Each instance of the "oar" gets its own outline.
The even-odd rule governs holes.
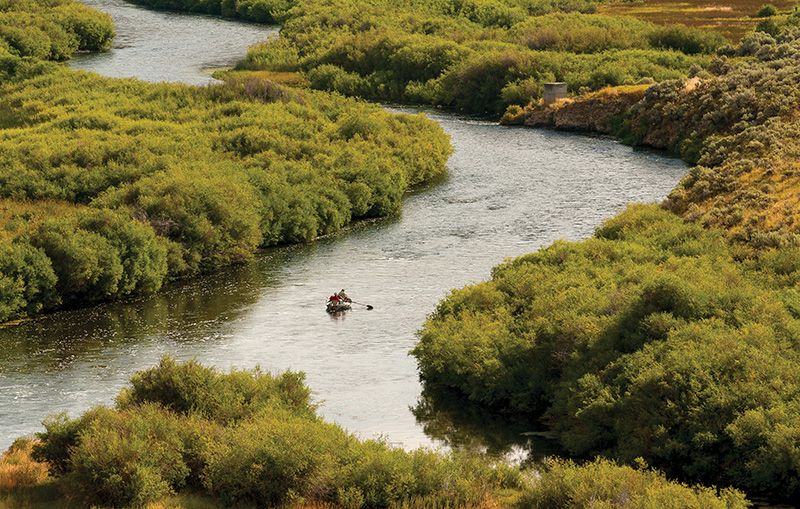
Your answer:
[[[361,305],[366,307],[367,310],[372,310],[373,308],[373,306],[371,305],[361,303],[354,301],[351,300],[350,302]]]

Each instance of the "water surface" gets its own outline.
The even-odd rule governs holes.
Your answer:
[[[216,81],[211,76],[211,70],[232,66],[244,58],[247,48],[278,33],[278,27],[253,24],[223,19],[218,17],[192,14],[163,12],[147,9],[127,3],[123,0],[81,0],[81,3],[112,16],[117,34],[110,51],[98,54],[77,54],[67,64],[70,68],[88,70],[107,76],[124,78],[134,77],[151,82],[181,82],[196,85],[205,85]]]
[[[50,413],[65,411],[73,418],[93,405],[109,404],[134,371],[152,367],[164,353],[225,369],[257,366],[279,373],[287,369],[304,371],[325,417],[366,438],[381,436],[402,447],[439,446],[443,437],[460,434],[441,430],[454,425],[439,410],[420,405],[421,390],[414,359],[407,355],[425,318],[451,289],[489,278],[491,268],[507,258],[532,252],[556,239],[579,240],[591,235],[600,223],[631,202],[649,202],[662,199],[688,170],[682,162],[626,147],[608,138],[571,135],[547,130],[502,127],[490,122],[433,111],[425,112],[449,133],[455,152],[448,164],[448,176],[443,181],[407,194],[400,217],[367,222],[310,244],[269,250],[248,266],[232,268],[202,279],[172,286],[157,296],[55,314],[0,329],[0,449],[5,449],[16,437],[42,430],[41,421]],[[152,51],[152,59],[136,60],[138,38],[146,31],[149,45],[162,48],[186,38],[205,42],[212,27],[241,26],[211,17],[158,13],[110,0],[86,2],[115,16],[120,41],[133,42],[112,52],[122,68],[99,71],[112,76],[132,74],[152,81],[152,68],[176,69],[160,80],[194,82],[208,77],[200,71],[186,79],[183,68],[203,69],[209,62],[192,52],[174,58],[170,52]],[[375,308],[356,307],[339,318],[325,313],[325,297],[343,288],[355,300]],[[527,439],[516,431],[493,434],[493,423],[462,441],[525,445]],[[85,68],[108,55],[85,55],[75,64]],[[124,24],[117,16],[140,21]]]

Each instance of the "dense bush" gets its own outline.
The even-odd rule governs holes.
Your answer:
[[[790,261],[794,250],[775,251],[764,260],[726,242],[721,233],[688,223],[656,207],[641,205],[607,221],[590,240],[578,243],[561,242],[493,269],[493,280],[454,291],[427,321],[414,351],[423,380],[456,388],[471,399],[502,411],[546,413],[548,422],[560,432],[561,442],[573,455],[603,454],[630,462],[639,457],[677,477],[793,496],[798,488],[789,479],[796,475],[800,464],[778,451],[790,446],[797,415],[790,410],[799,394],[797,343],[800,332],[794,293],[790,289],[798,277]],[[782,457],[769,468],[755,468],[770,453]],[[753,422],[761,422],[766,427],[754,434]],[[782,267],[778,276],[771,267]]]
[[[133,3],[159,9],[202,13],[218,15],[260,23],[279,23],[290,8],[294,6],[297,2],[293,0],[241,0],[237,1],[227,0],[132,0]]]
[[[34,315],[44,308],[51,307],[59,302],[55,289],[57,279],[50,260],[42,251],[24,243],[0,243],[0,316],[4,317]]]
[[[378,507],[406,504],[429,507],[475,506],[501,490],[519,487],[519,469],[505,465],[493,466],[481,459],[423,451],[405,452],[375,440],[361,441],[337,426],[323,422],[308,403],[309,392],[301,374],[287,373],[276,378],[258,370],[221,373],[193,362],[181,364],[166,356],[157,367],[134,375],[131,386],[121,392],[114,410],[103,407],[91,409],[74,421],[62,415],[49,419],[32,452],[35,459],[50,462],[70,497],[103,506],[140,506],[184,489],[201,490],[228,504],[247,503],[262,507],[302,501],[334,503],[347,508]]]
[[[689,82],[666,82],[649,87],[642,102],[631,109],[619,132],[631,142],[670,148],[688,160],[699,163],[669,196],[668,207],[684,217],[727,230],[730,236],[757,248],[768,248],[783,244],[796,244],[800,226],[797,210],[789,196],[797,193],[797,181],[794,177],[797,170],[798,130],[795,105],[800,98],[798,57],[800,53],[800,29],[796,28],[774,37],[758,31],[745,38],[737,48],[726,48],[711,64],[710,69],[715,75]],[[750,57],[742,62],[736,57]]]
[[[96,51],[107,49],[115,36],[111,17],[70,0],[22,0],[0,4],[0,55],[7,54],[20,57],[33,57],[50,60],[67,60],[77,50]]]
[[[183,459],[184,447],[182,436],[187,430],[186,424],[178,417],[166,411],[158,405],[148,404],[131,411],[114,411],[100,407],[93,412],[91,420],[85,423],[78,440],[69,453],[70,459],[69,482],[65,484],[70,495],[79,497],[89,502],[109,507],[130,506],[138,507],[171,493],[185,485],[190,470]]]
[[[718,494],[713,488],[689,487],[669,481],[661,473],[645,468],[642,464],[638,469],[617,465],[613,462],[601,459],[579,466],[571,461],[552,458],[546,461],[544,470],[522,496],[516,507],[538,509],[566,509],[590,507],[618,507],[643,508],[647,507],[718,508],[741,508],[750,506],[740,493],[727,489]]]
[[[440,128],[422,116],[390,115],[378,107],[312,92],[297,93],[263,79],[234,79],[226,84],[202,88],[111,79],[18,61],[7,67],[13,78],[2,85],[0,124],[7,128],[0,137],[0,195],[6,205],[2,220],[9,257],[0,282],[4,303],[0,309],[0,321],[49,309],[55,305],[92,302],[158,290],[166,280],[249,259],[258,248],[288,242],[303,242],[341,229],[355,219],[396,214],[405,189],[443,174],[450,147]]]
[[[122,390],[117,399],[117,406],[123,410],[148,403],[159,403],[169,410],[183,414],[196,414],[221,424],[229,424],[251,416],[264,407],[281,406],[307,417],[312,414],[313,407],[310,401],[310,392],[304,383],[302,374],[288,372],[276,377],[256,369],[248,371],[234,370],[224,376],[212,368],[205,367],[194,361],[179,363],[169,357],[164,357],[158,367],[136,373],[130,380],[131,387]]]
[[[50,470],[46,463],[36,462],[29,457],[35,442],[29,438],[18,438],[0,457],[0,493],[11,493],[41,484],[49,478]],[[0,503],[4,502],[0,497]]]

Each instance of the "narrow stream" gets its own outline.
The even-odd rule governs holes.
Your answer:
[[[455,151],[448,164],[449,176],[443,181],[407,194],[400,217],[358,224],[343,232],[309,244],[269,250],[248,266],[233,268],[203,279],[174,285],[157,296],[51,315],[0,329],[0,451],[17,437],[42,430],[41,421],[49,414],[65,411],[74,418],[92,405],[109,404],[133,372],[153,366],[164,353],[225,369],[257,366],[277,373],[288,369],[304,371],[324,416],[367,439],[380,436],[405,448],[448,445],[425,433],[436,408],[418,422],[412,410],[420,404],[421,389],[414,360],[408,353],[424,320],[451,289],[489,278],[491,268],[507,258],[529,253],[557,239],[578,240],[588,237],[602,221],[629,203],[661,200],[687,171],[683,162],[632,149],[608,138],[570,135],[553,131],[502,127],[490,122],[433,111],[425,111],[451,135]],[[210,17],[159,13],[112,0],[87,0],[86,4],[113,14],[122,44],[109,55],[86,55],[69,65],[115,76],[134,75],[147,80],[201,82],[210,60],[201,58],[189,63],[188,56],[153,50],[150,58],[138,59],[137,37],[146,31],[151,48],[182,46],[208,49],[210,30],[223,41],[228,28],[237,32],[244,26]],[[371,310],[358,306],[338,318],[325,313],[325,297],[343,288],[355,300],[375,307]],[[495,439],[524,449],[526,439],[514,431]],[[237,54],[275,29],[252,26],[254,32]],[[497,429],[475,429],[478,445]],[[95,66],[94,61],[119,61],[119,67]],[[175,74],[151,74],[154,67],[176,70]],[[196,69],[194,76],[185,77],[187,67]]]

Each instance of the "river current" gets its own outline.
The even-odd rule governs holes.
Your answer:
[[[436,111],[402,109],[424,112],[449,134],[455,151],[448,164],[447,178],[406,195],[400,217],[360,223],[343,232],[307,244],[268,250],[247,266],[231,268],[205,278],[173,285],[156,296],[58,313],[0,328],[0,451],[8,447],[15,438],[43,430],[41,420],[63,410],[72,418],[94,405],[108,405],[134,372],[154,366],[164,353],[224,369],[260,367],[275,372],[304,371],[322,415],[364,438],[380,437],[405,448],[442,445],[435,409],[420,404],[421,389],[414,360],[408,354],[426,317],[451,289],[489,278],[491,268],[509,258],[529,253],[558,239],[577,240],[588,238],[599,224],[629,203],[662,200],[688,170],[683,162],[627,147],[610,138],[573,135],[547,130],[503,127],[483,120]],[[117,77],[134,76],[147,81],[176,81],[202,85],[212,80],[205,69],[233,64],[244,56],[247,47],[278,32],[276,28],[237,23],[206,16],[162,13],[132,6],[119,0],[84,0],[87,5],[112,14],[119,35],[110,53],[79,56],[67,65]],[[325,313],[325,297],[343,288],[356,301],[374,307],[357,306],[338,318]]]

